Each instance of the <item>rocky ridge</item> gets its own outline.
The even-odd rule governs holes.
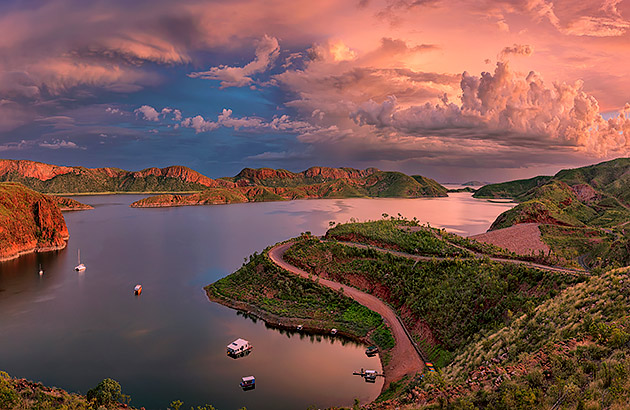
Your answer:
[[[69,236],[67,226],[56,201],[50,197],[36,192],[16,183],[0,183],[0,260],[12,259],[26,253],[47,251],[65,248]]]

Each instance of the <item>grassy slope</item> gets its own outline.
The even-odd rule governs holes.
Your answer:
[[[333,280],[357,286],[384,299],[398,310],[411,327],[415,327],[420,320],[427,326],[431,334],[421,331],[426,347],[434,350],[434,360],[445,363],[451,354],[459,349],[479,331],[491,329],[508,322],[512,314],[520,311],[529,304],[536,304],[552,296],[559,290],[580,279],[540,271],[512,264],[500,264],[485,260],[456,258],[443,261],[423,261],[416,263],[411,260],[372,250],[359,249],[338,244],[309,241],[295,245],[286,253],[286,260],[313,274],[326,274]]]
[[[425,396],[442,397],[442,409],[472,409],[481,408],[506,409],[625,409],[630,401],[630,320],[627,311],[630,301],[630,283],[627,268],[595,277],[567,289],[517,318],[510,325],[490,333],[479,335],[461,351],[439,377],[418,381],[406,391],[411,392],[405,400],[412,403]],[[423,409],[432,407],[418,405],[411,408]],[[444,397],[449,397],[448,404]]]
[[[485,185],[477,190],[473,197],[478,198],[516,198],[536,187],[543,185],[551,180],[552,176],[539,176],[532,178],[512,181],[501,183]]]

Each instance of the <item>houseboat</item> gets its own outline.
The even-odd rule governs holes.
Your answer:
[[[230,343],[227,347],[227,354],[231,356],[236,357],[249,353],[253,347],[248,341],[240,338]]]
[[[244,390],[250,390],[255,388],[255,377],[253,376],[248,376],[246,377],[242,377],[240,384],[240,387]]]
[[[364,374],[364,378],[366,382],[371,383],[375,383],[377,375],[377,372],[374,370],[365,370]]]

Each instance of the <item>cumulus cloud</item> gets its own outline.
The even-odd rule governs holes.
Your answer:
[[[159,115],[160,115],[156,109],[152,107],[147,105],[144,105],[133,111],[135,112],[137,116],[141,116],[144,119],[148,121],[152,121],[156,122],[159,121]]]
[[[427,104],[403,108],[398,106],[394,96],[379,104],[369,101],[361,105],[351,116],[361,126],[369,125],[379,129],[387,129],[407,135],[423,137],[440,135],[492,141],[502,144],[526,147],[537,146],[553,148],[569,148],[605,156],[611,153],[628,153],[630,149],[630,104],[626,106],[619,115],[606,121],[600,114],[598,103],[594,98],[583,91],[582,82],[578,81],[573,84],[555,83],[549,88],[538,73],[531,72],[524,78],[511,72],[507,63],[499,62],[494,73],[484,73],[479,77],[463,73],[461,80],[461,105],[450,102],[445,98],[437,104]]]
[[[215,122],[205,120],[201,115],[196,115],[198,116],[186,118],[179,124],[183,127],[195,129],[196,133],[205,132],[213,130],[219,127],[219,124]]]
[[[193,78],[199,78],[220,81],[220,88],[249,86],[254,83],[252,76],[265,71],[275,62],[280,52],[280,47],[276,38],[265,35],[257,42],[254,60],[243,67],[233,67],[223,65],[211,68],[207,71],[190,73],[189,76]]]

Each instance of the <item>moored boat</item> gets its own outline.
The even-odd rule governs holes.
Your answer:
[[[73,268],[77,271],[83,271],[87,268],[86,267],[82,262],[81,264],[80,257],[80,248],[78,251],[78,265]]]
[[[227,347],[227,354],[233,357],[238,357],[246,354],[250,352],[253,347],[247,340],[240,338],[230,343]]]
[[[366,349],[365,354],[368,356],[373,356],[377,354],[379,350],[377,346],[370,346]]]
[[[253,376],[246,376],[248,377],[243,377],[241,380],[240,385],[243,390],[250,390],[255,388],[255,377]]]

